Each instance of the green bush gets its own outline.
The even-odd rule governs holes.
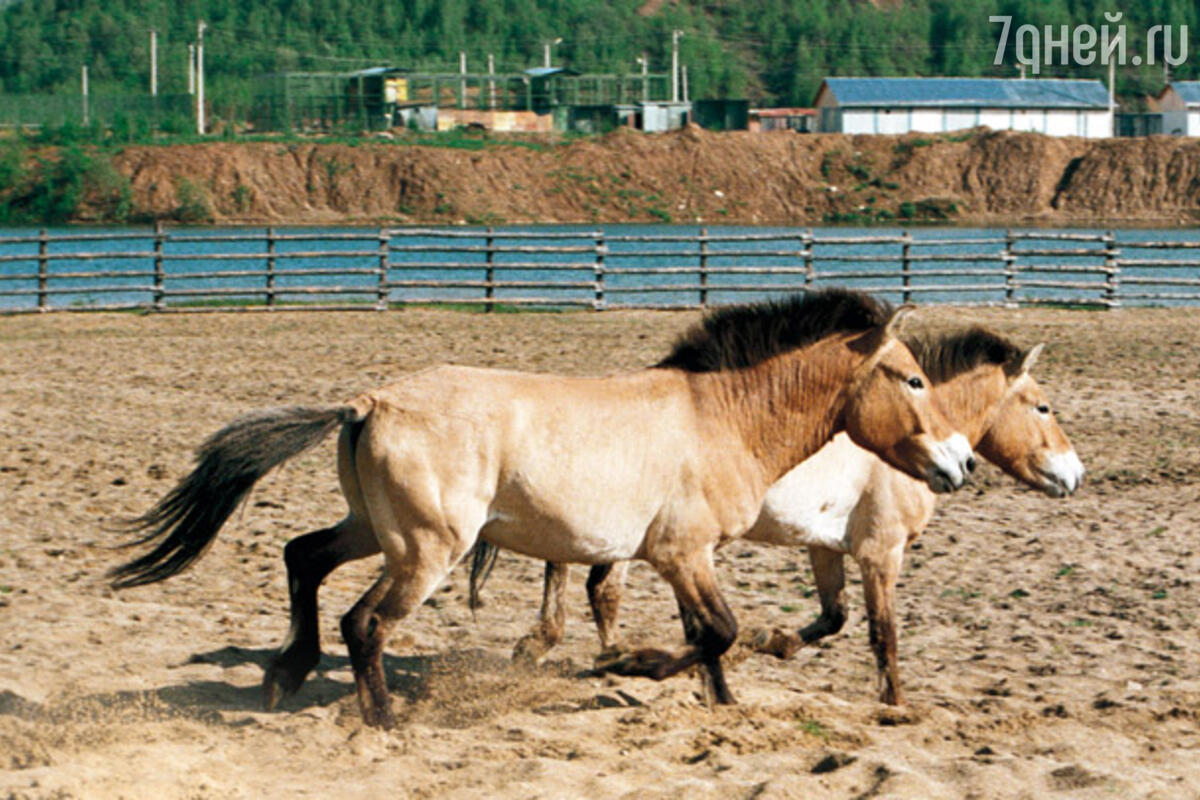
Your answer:
[[[77,211],[85,193],[85,177],[92,167],[91,159],[76,143],[59,150],[57,161],[38,156],[37,160],[39,164],[40,180],[33,189],[28,207],[31,218],[50,224],[61,224],[71,219]]]
[[[213,218],[213,211],[211,201],[205,188],[183,177],[176,188],[176,197],[178,204],[173,214],[176,220],[187,223],[198,223],[211,222]]]

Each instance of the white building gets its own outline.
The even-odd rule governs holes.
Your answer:
[[[1096,138],[1112,136],[1113,120],[1109,111],[1107,89],[1097,80],[966,78],[828,78],[823,81],[814,104],[819,109],[819,132],[902,134],[910,132],[938,133],[981,126],[997,129],[1040,132],[1050,135]]]

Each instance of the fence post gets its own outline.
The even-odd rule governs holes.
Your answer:
[[[1005,233],[1005,245],[1001,255],[1005,279],[1005,300],[1004,304],[1006,308],[1015,308],[1019,306],[1015,296],[1017,267],[1014,246],[1015,242],[1011,229],[1007,229]]]
[[[41,229],[39,236],[38,289],[37,304],[40,311],[47,311],[47,306],[48,261],[47,257],[48,247],[48,237],[46,229]]]
[[[1104,236],[1105,248],[1105,259],[1104,266],[1106,277],[1106,287],[1104,293],[1104,301],[1109,309],[1119,309],[1121,306],[1119,289],[1120,285],[1120,265],[1119,261],[1120,251],[1116,246],[1116,238],[1113,231],[1109,229]]]
[[[814,263],[813,248],[815,243],[811,228],[801,234],[802,253],[804,262],[804,282],[806,291],[815,282],[816,278]]]
[[[376,311],[386,311],[388,307],[389,290],[388,285],[388,264],[390,240],[390,235],[387,228],[381,227],[379,233],[378,260],[378,273]]]
[[[485,307],[486,312],[493,312],[495,308],[494,297],[494,281],[495,277],[494,256],[494,230],[490,225],[486,230],[486,252],[485,257],[486,263],[485,280],[486,284],[485,289],[485,297],[488,301]]]
[[[902,298],[902,302],[906,304],[910,303],[912,298],[911,285],[911,268],[910,255],[912,239],[910,232],[906,230],[902,234],[902,283],[903,287]]]
[[[163,224],[161,220],[156,220],[155,224],[153,249],[154,253],[154,273],[153,310],[162,311],[165,306],[165,275],[163,254],[164,250],[164,235]]]
[[[708,302],[708,267],[707,263],[708,255],[708,229],[705,227],[700,229],[700,240],[699,291],[699,301],[701,308],[707,308]]]
[[[269,309],[274,307],[275,303],[275,295],[276,261],[275,257],[276,249],[276,243],[275,232],[273,226],[268,226],[266,231],[267,245],[266,276],[266,305]]]
[[[604,230],[595,232],[596,250],[594,276],[595,294],[593,304],[594,310],[599,311],[605,308],[605,263],[606,247],[604,241]]]

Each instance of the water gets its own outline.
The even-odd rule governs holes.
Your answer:
[[[786,238],[709,242],[704,260],[709,271],[704,300],[715,304],[762,298],[802,288],[810,277],[816,286],[837,285],[871,289],[894,301],[996,303],[1006,300],[1004,229],[931,227],[911,229],[909,288],[902,287],[901,242],[864,243],[853,239],[901,237],[902,228],[815,228],[811,263],[803,259],[802,228],[708,226],[709,236],[782,236]],[[564,225],[497,227],[493,260],[496,300],[515,303],[535,296],[565,305],[591,305],[597,296],[597,230],[604,231],[603,298],[607,306],[695,305],[701,300],[699,225]],[[50,229],[51,237],[77,237],[48,243],[48,307],[97,308],[148,305],[155,301],[153,231],[145,228],[70,228]],[[311,237],[276,241],[274,285],[278,304],[374,304],[380,293],[378,228],[276,228],[280,235]],[[265,228],[171,228],[162,250],[167,305],[262,302],[268,279]],[[445,228],[418,235],[392,237],[385,293],[390,302],[457,301],[482,298],[488,265],[483,228]],[[1126,229],[1115,232],[1121,260],[1156,259],[1154,265],[1121,264],[1120,298],[1125,305],[1200,303],[1200,229]],[[1011,287],[1018,300],[1098,302],[1106,296],[1103,243],[1023,238],[1016,243],[1019,286]],[[12,240],[37,235],[37,229],[0,230],[0,312],[37,308],[38,243]],[[1028,235],[1103,234],[1102,230],[1013,229]],[[1138,249],[1134,245],[1147,242],[1193,243],[1177,249]],[[90,234],[123,234],[126,238],[92,241],[77,239]],[[1021,254],[1046,249],[1065,251],[1051,255]],[[1073,271],[1040,272],[1038,267],[1068,268]],[[87,259],[64,257],[82,252],[97,256]],[[554,287],[529,287],[530,282],[552,282]],[[459,252],[427,249],[456,246]],[[503,238],[520,232],[533,238]]]

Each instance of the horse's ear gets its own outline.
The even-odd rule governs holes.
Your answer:
[[[1029,373],[1036,363],[1044,347],[1044,343],[1039,343],[1025,353],[1021,360],[1018,374],[1023,375]]]
[[[895,338],[903,321],[917,307],[911,304],[906,304],[896,309],[888,320],[884,324],[872,329],[857,339],[853,347],[856,351],[869,355],[875,353],[889,338]]]
[[[914,304],[906,304],[897,308],[884,327],[887,334],[894,337],[898,336],[903,324],[917,308]]]

